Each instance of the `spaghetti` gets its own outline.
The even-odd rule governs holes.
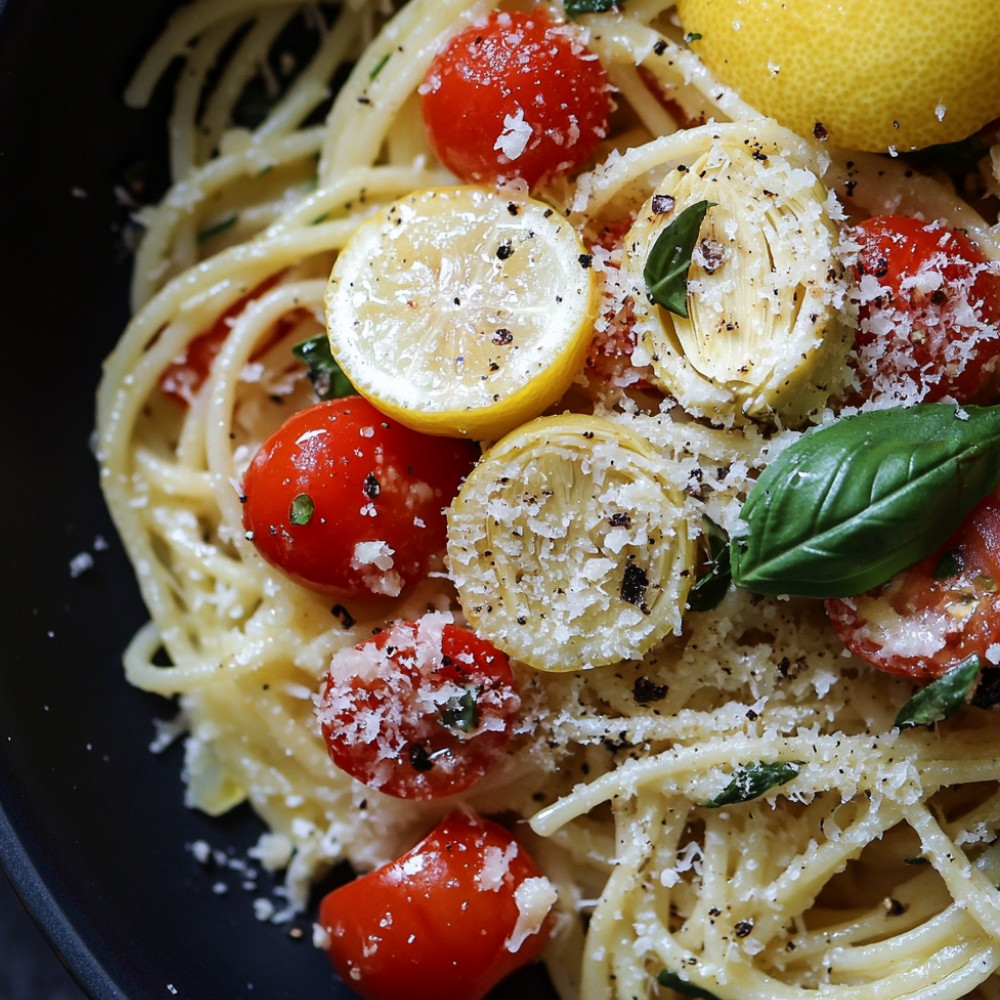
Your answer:
[[[361,220],[405,194],[456,183],[433,156],[421,126],[418,90],[444,40],[499,0],[412,0],[394,13],[364,1],[300,9],[298,3],[208,0],[180,9],[141,66],[126,97],[141,106],[177,56],[183,60],[170,121],[172,186],[158,206],[143,211],[133,290],[134,317],[107,362],[97,407],[103,488],[151,615],[123,657],[129,682],[179,699],[187,731],[188,804],[217,815],[247,800],[268,825],[261,853],[274,869],[286,869],[291,903],[303,909],[311,885],[339,860],[365,870],[397,856],[454,803],[404,801],[371,791],[333,767],[320,733],[313,701],[333,654],[367,639],[378,624],[437,611],[463,618],[457,580],[435,573],[388,605],[339,604],[288,580],[261,560],[241,525],[240,479],[258,447],[287,415],[315,398],[292,346],[325,331],[323,303],[331,266]],[[717,607],[695,612],[641,655],[589,669],[546,673],[516,662],[523,711],[502,762],[461,799],[478,812],[521,817],[517,832],[558,892],[558,926],[544,957],[563,1000],[668,996],[673,989],[720,997],[912,1000],[1000,996],[999,736],[989,714],[969,708],[938,729],[900,730],[892,724],[912,685],[849,657],[817,601],[760,597],[732,587]],[[623,12],[591,13],[571,24],[602,61],[615,89],[616,112],[591,170],[547,183],[534,194],[568,217],[592,250],[603,298],[589,363],[561,404],[639,436],[660,460],[692,538],[705,517],[732,533],[752,478],[810,423],[839,409],[852,314],[841,233],[851,219],[892,209],[962,227],[995,260],[1000,248],[991,225],[944,182],[892,158],[836,151],[779,127],[717,82],[684,42],[669,2],[631,0]],[[622,347],[635,278],[608,230],[623,217],[634,221],[696,161],[715,173],[735,247],[763,238],[786,289],[807,288],[814,319],[787,332],[792,355],[821,340],[823,378],[778,350],[764,379],[734,383],[693,315],[686,329],[657,329],[655,317],[639,315],[637,341]],[[747,802],[711,806],[736,772],[757,762],[793,763],[794,779]],[[261,120],[238,126],[239,102],[261,68],[278,95]],[[729,305],[751,327],[760,313],[759,290]],[[307,55],[292,67],[285,46],[290,30],[305,37]],[[708,352],[717,376],[691,375],[695,350]],[[328,110],[331,81],[356,60]],[[665,349],[689,360],[660,371]],[[212,360],[203,373],[193,362],[197,344]],[[729,156],[727,144],[768,154]],[[687,408],[660,406],[666,392]]]

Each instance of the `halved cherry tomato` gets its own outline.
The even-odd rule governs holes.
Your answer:
[[[477,458],[479,449],[468,441],[427,437],[391,421],[362,397],[349,397],[316,404],[292,415],[260,448],[243,477],[243,522],[261,556],[298,582],[348,598],[394,597],[425,575],[435,556],[443,551],[446,539],[444,511]]]
[[[962,231],[904,216],[879,216],[862,222],[854,233],[862,248],[856,269],[859,300],[859,328],[855,342],[856,366],[865,398],[888,396],[902,402],[933,401],[949,396],[961,403],[991,401],[1000,382],[997,366],[1000,355],[1000,277],[996,267]]]
[[[504,752],[521,703],[507,656],[487,641],[437,615],[428,615],[416,622],[398,622],[358,646],[335,654],[323,689],[318,718],[332,758],[340,768],[371,787],[401,798],[428,799],[459,792],[473,785],[491,769]]]
[[[551,923],[548,914],[556,894],[523,847],[505,828],[491,821],[457,811],[444,819],[428,836],[400,858],[328,894],[320,904],[319,922],[329,936],[328,954],[341,979],[366,1000],[479,1000],[506,975],[536,959],[549,938]]]
[[[834,627],[850,651],[880,669],[924,681],[932,680],[976,654],[983,666],[995,665],[1000,657],[1000,498],[990,494],[969,514],[953,535],[936,551],[872,592],[850,599],[826,601],[826,608]]]
[[[599,58],[575,38],[571,30],[553,23],[544,9],[531,13],[494,11],[454,36],[432,64],[421,88],[423,118],[432,147],[443,164],[464,181],[489,183],[521,178],[531,187],[544,179],[572,172],[585,164],[607,134],[610,88]]]
[[[213,363],[231,329],[234,322],[250,302],[262,295],[277,283],[278,275],[267,279],[246,295],[239,299],[220,315],[208,330],[196,336],[188,343],[184,355],[165,368],[160,378],[159,386],[162,392],[179,404],[190,405],[198,391],[207,379]],[[279,323],[270,339],[255,350],[253,357],[258,357],[279,340],[289,329],[295,317],[290,317]]]

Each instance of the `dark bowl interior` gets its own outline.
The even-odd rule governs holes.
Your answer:
[[[18,892],[85,991],[100,1000],[172,997],[188,1000],[348,998],[322,954],[310,947],[311,915],[296,921],[299,938],[254,916],[253,899],[272,896],[273,880],[264,874],[251,882],[231,865],[199,865],[189,846],[199,839],[239,860],[262,830],[245,809],[218,822],[183,807],[180,747],[153,755],[154,718],[171,718],[171,704],[128,687],[119,666],[122,648],[145,617],[132,574],[102,503],[90,441],[100,364],[126,321],[130,258],[121,236],[129,216],[114,194],[129,167],[140,159],[163,165],[165,102],[146,112],[128,110],[120,97],[129,72],[173,5],[163,0],[0,0],[0,322],[5,356],[0,397],[6,438],[1,492],[5,586],[1,607],[4,663],[0,669],[0,858]],[[545,979],[532,970],[499,990],[496,996],[549,997]]]

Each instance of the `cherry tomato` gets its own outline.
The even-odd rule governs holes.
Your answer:
[[[190,405],[198,391],[207,379],[213,363],[231,329],[234,322],[252,300],[258,298],[277,283],[279,276],[272,276],[232,304],[212,325],[208,330],[194,337],[188,344],[183,356],[168,366],[161,375],[159,385],[162,392],[179,404]],[[294,318],[290,317],[279,325],[266,343],[257,348],[252,357],[259,357],[285,333]]]
[[[862,248],[856,269],[859,299],[859,325],[855,348],[863,398],[887,395],[902,402],[931,401],[950,396],[960,403],[988,401],[1000,379],[996,368],[1000,354],[1000,277],[995,266],[967,236],[958,230],[904,216],[877,216],[858,225],[855,235]]]
[[[406,587],[424,577],[434,557],[445,548],[446,526],[443,512],[478,456],[478,448],[468,441],[426,437],[388,419],[363,398],[354,396],[316,404],[293,414],[261,447],[245,473],[243,524],[263,558],[295,580],[346,598],[395,597]]]
[[[855,598],[826,601],[827,612],[835,628],[850,651],[880,669],[928,682],[976,654],[984,667],[995,663],[1000,653],[1000,543],[1000,499],[990,494],[969,514],[953,535],[936,551],[875,590]]]
[[[333,657],[319,708],[319,718],[332,760],[342,769],[364,783],[387,794],[410,799],[430,799],[464,790],[483,777],[503,754],[520,706],[515,680],[506,655],[470,631],[451,623],[444,616],[431,614],[416,622],[398,622],[353,649],[345,649]]]
[[[609,88],[606,74],[597,56],[580,43],[565,26],[557,26],[542,9],[532,13],[494,11],[454,36],[432,64],[421,88],[423,117],[431,145],[442,163],[465,182],[491,183],[520,177],[532,188],[541,180],[576,170],[589,159],[608,132]]]
[[[341,978],[365,1000],[479,1000],[505,976],[537,958],[550,934],[549,912],[555,893],[526,851],[508,831],[490,820],[454,811],[404,856],[328,894],[320,904],[319,922],[329,936],[328,955]]]

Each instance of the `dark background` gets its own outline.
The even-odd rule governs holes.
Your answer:
[[[85,1000],[84,995],[49,947],[41,933],[22,906],[8,881],[0,875],[0,1000]]]

